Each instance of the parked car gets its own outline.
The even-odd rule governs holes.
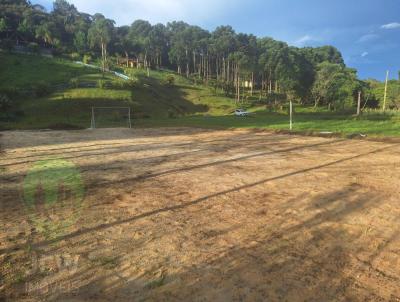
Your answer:
[[[248,112],[243,109],[236,109],[234,113],[235,116],[243,117],[244,116],[248,116],[249,114]]]

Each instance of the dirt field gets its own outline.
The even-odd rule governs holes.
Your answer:
[[[4,132],[0,140],[4,152],[0,154],[0,262],[1,266],[0,293],[5,299],[31,301],[49,300],[60,301],[400,301],[400,144],[368,141],[281,135],[259,131],[218,131],[191,129],[115,130],[32,132]],[[33,221],[23,201],[26,179],[36,162],[48,159],[74,163],[84,182],[85,196],[78,210],[68,208],[72,195],[64,195],[65,204],[46,216],[47,220],[54,223],[66,218],[77,217],[75,222],[49,234]]]

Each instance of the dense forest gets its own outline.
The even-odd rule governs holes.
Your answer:
[[[114,21],[107,18],[101,14],[90,15],[78,11],[76,7],[65,0],[56,0],[53,5],[53,10],[49,12],[43,7],[25,0],[0,0],[0,27],[1,49],[10,50],[20,47],[36,52],[46,50],[55,55],[67,55],[76,60],[87,62],[98,60],[105,71],[117,62],[135,62],[135,68],[169,68],[193,80],[221,88],[228,95],[239,101],[246,96],[257,97],[261,100],[293,100],[299,103],[320,106],[328,106],[334,110],[352,106],[356,103],[358,92],[362,90],[363,102],[368,106],[379,106],[376,93],[381,83],[374,81],[361,81],[357,79],[356,70],[347,68],[340,52],[333,46],[297,48],[271,38],[259,38],[250,34],[236,33],[231,26],[221,26],[210,32],[199,27],[176,21],[165,24],[152,24],[143,20],[136,20],[129,26],[116,26]],[[397,94],[393,96],[392,104],[396,104],[398,100]]]

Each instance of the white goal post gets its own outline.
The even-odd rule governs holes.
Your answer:
[[[131,115],[131,107],[91,107],[91,129],[95,129],[101,127],[106,127],[108,128],[113,127],[116,125],[119,127],[123,126],[128,128],[132,128]]]

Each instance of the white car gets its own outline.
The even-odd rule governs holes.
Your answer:
[[[236,111],[235,109],[234,115],[237,116],[241,117],[246,116],[250,115],[249,114],[248,112],[242,109],[237,109]]]

